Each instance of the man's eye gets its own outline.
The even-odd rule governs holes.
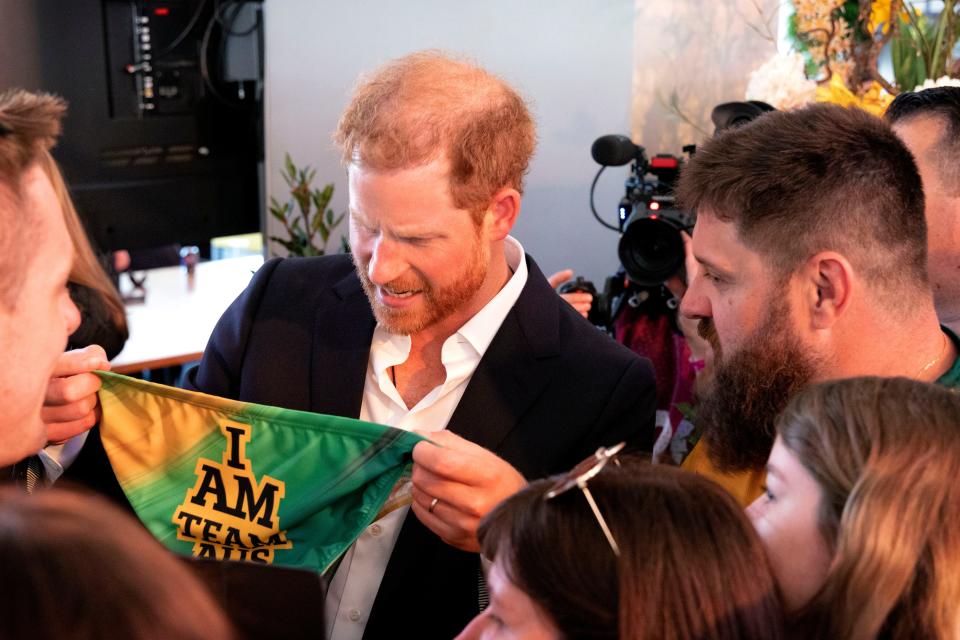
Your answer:
[[[495,625],[499,628],[505,627],[504,621],[497,615],[493,613],[488,613],[488,619]]]

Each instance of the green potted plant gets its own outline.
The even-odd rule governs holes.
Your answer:
[[[284,168],[281,174],[290,190],[290,198],[282,204],[275,198],[271,196],[269,210],[271,216],[280,222],[286,231],[288,238],[270,236],[270,240],[279,244],[287,250],[289,256],[321,256],[326,254],[328,243],[334,231],[343,221],[345,213],[335,215],[329,204],[335,191],[332,183],[327,184],[321,189],[311,187],[317,171],[309,166],[297,167],[287,152],[284,161]],[[341,238],[341,250],[348,252],[349,247],[345,239]]]

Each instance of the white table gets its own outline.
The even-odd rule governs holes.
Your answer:
[[[194,276],[189,276],[184,266],[158,268],[145,271],[147,275],[144,285],[146,296],[145,301],[126,304],[129,337],[123,349],[112,362],[112,370],[119,373],[128,373],[183,364],[200,358],[212,331],[223,312],[247,285],[253,274],[263,263],[262,256],[246,256],[196,264]],[[133,289],[129,277],[121,276],[121,291],[128,293]]]

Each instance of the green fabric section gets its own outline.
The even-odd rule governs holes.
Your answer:
[[[953,388],[960,387],[960,358],[957,358],[953,363],[950,369],[937,379],[936,383],[949,388]],[[960,339],[950,329],[945,326],[941,325],[941,330],[949,337],[960,354]]]
[[[116,475],[139,518],[162,543],[178,553],[266,562],[325,571],[375,518],[411,460],[412,447],[423,438],[413,433],[362,421],[234,401],[161,385],[103,372],[101,438]]]

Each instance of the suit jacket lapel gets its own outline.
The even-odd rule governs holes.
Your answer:
[[[561,300],[549,286],[536,264],[528,257],[528,279],[517,302],[508,314],[480,362],[448,425],[450,430],[494,452],[529,406],[549,383],[553,374],[548,361],[558,354],[559,329],[557,321],[559,315],[558,305]]]
[[[517,302],[508,314],[480,362],[448,425],[451,431],[494,451],[551,379],[548,359],[557,355],[559,347],[558,306],[562,301],[550,287],[534,261],[527,256],[528,279]],[[310,411],[350,417],[359,417],[371,341],[376,322],[356,274],[351,273],[336,284],[320,305],[316,315],[311,364]]]
[[[372,336],[376,322],[356,274],[352,273],[333,286],[330,293],[319,306],[316,316],[311,360],[310,389],[310,409],[315,412],[348,417],[359,417]]]

